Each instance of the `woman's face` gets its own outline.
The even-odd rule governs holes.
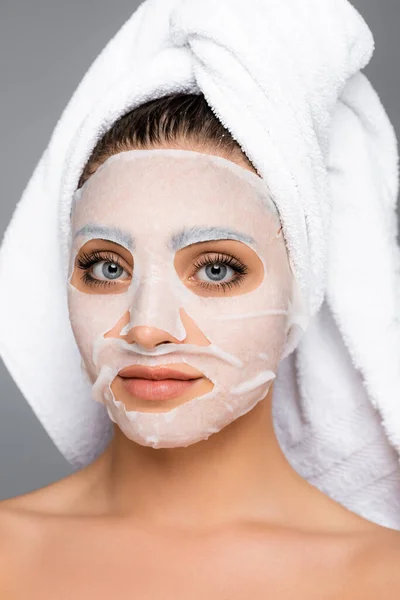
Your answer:
[[[155,447],[185,446],[208,437],[251,409],[265,397],[274,378],[286,340],[293,282],[280,225],[261,179],[244,168],[215,156],[188,151],[155,150],[125,152],[110,158],[79,191],[72,215],[72,238],[68,300],[72,328],[93,388],[93,398],[104,403],[110,416],[131,440]],[[166,373],[163,367],[174,369],[177,373]]]

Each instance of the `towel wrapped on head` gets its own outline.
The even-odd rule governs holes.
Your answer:
[[[358,12],[345,0],[250,0],[246,4],[239,0],[146,0],[96,58],[65,109],[6,230],[0,253],[0,278],[13,283],[0,297],[0,356],[55,444],[76,469],[90,463],[109,442],[112,425],[104,406],[93,401],[88,383],[82,375],[80,355],[70,328],[66,295],[71,200],[83,169],[97,141],[121,115],[148,100],[176,92],[203,93],[212,110],[237,141],[267,184],[280,216],[291,262],[312,315],[309,326],[297,348],[281,362],[274,390],[274,421],[279,441],[289,461],[301,475],[343,505],[376,523],[400,529],[400,253],[397,241],[398,154],[395,133],[377,95],[362,71],[373,53],[373,36]],[[38,285],[35,269],[26,269],[33,256],[47,257]]]

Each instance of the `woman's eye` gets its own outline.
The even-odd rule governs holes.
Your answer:
[[[212,291],[231,289],[234,286],[239,286],[246,276],[248,272],[247,266],[239,259],[231,255],[215,254],[213,255],[201,255],[194,265],[195,271],[190,279],[205,288]]]
[[[197,273],[198,278],[202,281],[209,282],[209,281],[219,283],[226,282],[231,280],[235,274],[235,272],[232,268],[225,264],[221,263],[215,263],[201,268]]]
[[[96,279],[102,280],[103,276],[107,280],[115,280],[120,279],[120,276],[125,273],[126,277],[122,279],[126,279],[129,275],[124,268],[120,265],[116,263],[107,261],[102,261],[102,262],[95,264],[92,269],[92,273]]]
[[[112,286],[114,281],[123,281],[130,278],[130,273],[121,265],[118,256],[110,253],[104,253],[97,251],[88,254],[84,253],[77,258],[77,267],[83,271],[82,280],[85,285],[94,286]]]

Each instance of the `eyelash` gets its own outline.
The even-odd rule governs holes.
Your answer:
[[[107,287],[115,283],[112,281],[100,280],[92,277],[89,271],[90,268],[100,262],[106,262],[114,264],[124,269],[123,265],[120,262],[118,256],[108,252],[94,251],[88,254],[84,252],[77,260],[77,264],[78,268],[83,270],[82,281],[89,286],[99,286]]]
[[[202,268],[209,265],[222,264],[231,267],[236,273],[235,278],[228,282],[216,283],[211,284],[203,281],[196,282],[203,287],[210,290],[221,289],[225,291],[235,286],[239,286],[248,272],[248,268],[236,256],[219,253],[213,256],[207,255],[200,256],[194,264],[195,270],[194,274]],[[108,252],[93,251],[91,254],[83,253],[77,260],[77,264],[78,268],[84,271],[81,281],[90,286],[102,286],[107,287],[115,283],[112,281],[100,280],[91,276],[89,269],[99,262],[113,263],[124,270],[124,266],[120,263],[118,256]]]
[[[196,272],[205,266],[218,264],[222,264],[230,267],[237,273],[232,281],[212,284],[202,281],[197,281],[201,286],[207,289],[215,290],[216,288],[225,291],[228,289],[232,289],[233,286],[239,286],[248,272],[248,268],[234,255],[227,255],[218,253],[216,256],[204,255],[199,258],[194,265]]]

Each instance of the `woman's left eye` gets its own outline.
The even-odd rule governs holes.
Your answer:
[[[247,267],[236,257],[218,254],[220,255],[209,255],[201,256],[194,265],[196,270],[194,279],[201,285],[209,289],[223,289],[230,288],[234,285],[239,285],[245,277],[248,271]]]
[[[231,280],[235,272],[232,268],[225,264],[221,263],[214,263],[214,264],[203,267],[199,270],[197,274],[200,280],[209,282],[210,281],[220,283],[225,280],[225,282]]]

